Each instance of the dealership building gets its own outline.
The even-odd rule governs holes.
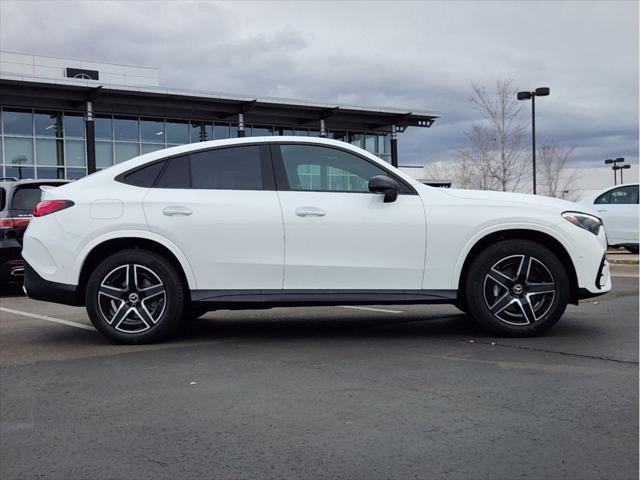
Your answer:
[[[410,127],[429,128],[440,115],[436,112],[419,112],[388,108],[369,108],[295,100],[170,89],[160,86],[159,69],[150,67],[99,63],[45,56],[37,56],[11,52],[0,52],[0,176],[20,178],[78,178],[94,171],[148,152],[176,145],[234,137],[276,135],[318,136],[341,140],[361,147],[398,167],[398,134]]]

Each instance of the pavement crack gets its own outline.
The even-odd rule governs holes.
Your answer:
[[[632,365],[638,366],[640,362],[629,360],[622,360],[603,356],[582,354],[539,348],[525,346],[501,344],[498,343],[475,340],[475,343],[497,347],[524,350],[537,352],[558,354],[567,356],[590,359]]]

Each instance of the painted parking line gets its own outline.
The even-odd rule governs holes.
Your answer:
[[[393,310],[374,308],[370,307],[352,306],[339,306],[339,308],[353,309],[360,310],[377,312],[388,313],[399,314],[404,313],[403,311]]]
[[[63,319],[42,315],[7,308],[3,307],[0,307],[0,311],[37,319],[43,320],[83,329],[92,331],[96,330],[91,326]]]

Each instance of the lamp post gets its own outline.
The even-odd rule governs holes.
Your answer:
[[[535,96],[548,96],[551,90],[547,87],[540,87],[531,92],[525,91],[517,92],[517,100],[527,100],[531,99],[532,103],[532,150],[533,184],[533,194],[536,194],[536,149],[535,126]]]
[[[617,176],[616,171],[619,170],[621,171],[621,183],[623,183],[623,180],[622,169],[626,169],[631,167],[629,165],[619,166],[618,167],[617,163],[622,163],[626,160],[625,159],[621,157],[619,157],[615,159],[606,159],[604,163],[608,165],[609,164],[613,164],[612,168],[614,175],[614,185],[617,185]]]
[[[621,184],[623,184],[624,183],[623,178],[623,171],[624,169],[628,169],[630,168],[630,164],[620,165],[620,170]]]

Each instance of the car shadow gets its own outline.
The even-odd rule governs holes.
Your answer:
[[[400,319],[394,315],[383,315],[377,314],[375,318],[366,317],[334,316],[330,318],[298,318],[292,317],[280,319],[232,318],[209,317],[181,322],[170,341],[215,340],[228,340],[311,339],[317,340],[346,339],[410,339],[421,338],[484,339],[488,341],[496,338],[481,327],[467,315],[462,313],[453,313],[448,315],[434,316],[426,316],[422,318]],[[561,320],[547,335],[555,337],[589,337],[598,333],[599,327]]]

